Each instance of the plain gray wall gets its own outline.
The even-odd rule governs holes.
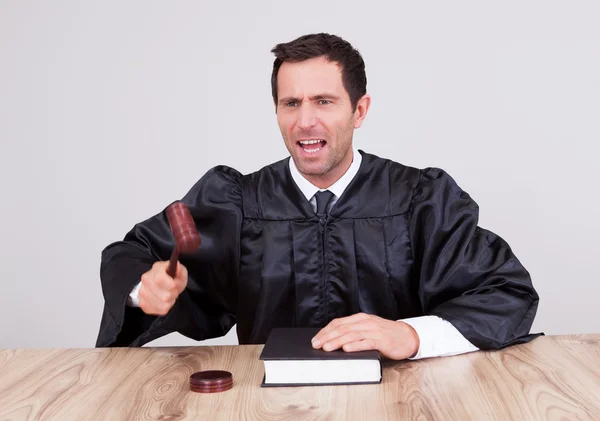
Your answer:
[[[103,305],[99,279],[100,252],[109,243],[120,238],[134,225],[183,195],[212,165],[227,164],[247,173],[288,155],[279,134],[270,94],[271,47],[305,33],[323,31],[338,34],[352,42],[364,55],[373,103],[364,126],[355,134],[357,147],[417,167],[436,166],[444,168],[478,201],[481,210],[480,225],[504,236],[531,273],[542,300],[533,330],[554,334],[600,332],[599,280],[597,275],[599,227],[598,146],[600,139],[600,7],[596,1],[429,2],[267,1],[212,2],[186,1],[12,1],[0,1],[0,119],[2,204],[0,210],[0,347],[93,347]],[[195,343],[175,334],[155,341],[155,345]],[[236,343],[235,332],[209,343]]]

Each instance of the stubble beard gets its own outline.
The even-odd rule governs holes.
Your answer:
[[[300,160],[294,157],[294,161],[299,172],[304,175],[313,176],[322,176],[326,174],[334,168],[340,162],[337,158],[336,154],[329,154],[325,162],[317,167],[311,164],[306,165]]]

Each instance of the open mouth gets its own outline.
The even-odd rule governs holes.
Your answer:
[[[318,152],[322,150],[326,145],[326,141],[322,139],[314,139],[310,140],[303,140],[297,142],[298,146],[305,152],[309,154],[313,154]]]

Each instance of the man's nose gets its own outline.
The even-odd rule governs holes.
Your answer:
[[[314,127],[316,124],[317,120],[315,111],[311,105],[306,104],[302,104],[300,107],[297,124],[300,129],[306,129]]]

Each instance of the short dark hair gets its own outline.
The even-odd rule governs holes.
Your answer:
[[[276,57],[274,61],[271,82],[273,99],[276,106],[278,101],[277,82],[277,76],[280,67],[284,61],[295,62],[323,56],[329,61],[337,63],[341,68],[343,85],[349,95],[353,111],[355,111],[358,101],[366,92],[367,81],[364,62],[360,53],[348,42],[338,36],[325,33],[302,35],[291,42],[277,44],[271,51]]]

